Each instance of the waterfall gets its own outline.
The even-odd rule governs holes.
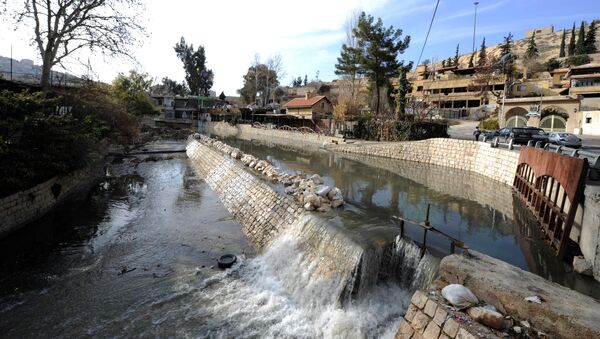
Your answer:
[[[429,260],[427,255],[421,259],[419,247],[402,239],[397,239],[382,247],[361,246],[342,230],[313,215],[308,215],[299,219],[289,228],[283,231],[255,258],[242,258],[233,268],[206,279],[195,294],[206,322],[201,327],[208,337],[393,337],[415,287],[430,279]],[[403,259],[407,262],[406,268],[402,263]],[[395,267],[385,267],[391,264]]]

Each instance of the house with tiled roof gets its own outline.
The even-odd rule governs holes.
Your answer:
[[[311,95],[311,93],[307,93],[304,97],[292,99],[283,106],[286,110],[286,114],[301,119],[319,119],[325,117],[333,112],[333,107],[331,101],[326,96],[318,95]]]

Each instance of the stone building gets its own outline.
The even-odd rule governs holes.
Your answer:
[[[333,107],[331,101],[325,96],[320,95],[312,96],[308,91],[304,98],[295,98],[286,103],[283,107],[286,109],[286,114],[290,116],[294,116],[298,118],[315,120],[323,118],[329,115],[333,112]]]

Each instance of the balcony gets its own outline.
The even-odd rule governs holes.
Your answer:
[[[596,94],[600,94],[600,85],[596,85],[594,86],[589,86],[571,87],[569,93],[569,94],[574,95]]]

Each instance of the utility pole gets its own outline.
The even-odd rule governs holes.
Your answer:
[[[480,2],[474,2],[474,22],[473,35],[473,39],[472,52],[475,52],[475,45],[476,27],[477,7],[479,3]]]
[[[13,54],[12,45],[11,43],[10,50],[10,79],[12,82],[13,78]]]

